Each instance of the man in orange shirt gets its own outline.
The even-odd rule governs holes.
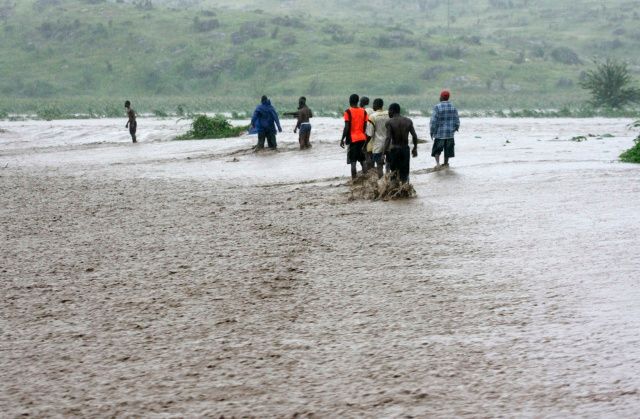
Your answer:
[[[344,115],[345,125],[340,143],[340,147],[344,148],[345,144],[349,145],[347,156],[347,164],[351,164],[351,173],[352,179],[355,179],[357,172],[356,163],[360,162],[363,174],[367,172],[367,166],[365,163],[365,145],[367,138],[366,131],[366,127],[368,120],[368,116],[365,109],[358,107],[359,97],[357,94],[352,94],[349,100],[350,108],[345,111]]]

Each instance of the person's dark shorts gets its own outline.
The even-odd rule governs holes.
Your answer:
[[[364,146],[367,141],[360,141],[358,142],[353,142],[349,145],[348,158],[347,160],[349,164],[353,162],[364,162],[366,157],[365,154],[365,150]]]
[[[137,130],[137,122],[135,121],[129,123],[129,131],[131,135],[135,135]]]
[[[388,157],[391,172],[397,172],[399,176],[401,182],[405,182],[408,180],[410,168],[410,158],[411,154],[409,145],[405,147],[393,148],[389,151]]]
[[[310,123],[302,123],[300,126],[299,131],[300,135],[310,134],[312,127]]]
[[[448,139],[435,139],[432,149],[432,153],[431,156],[434,157],[440,154],[444,151],[445,158],[450,158],[455,157],[455,142],[453,138]]]

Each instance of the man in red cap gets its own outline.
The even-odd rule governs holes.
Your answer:
[[[430,122],[430,131],[431,137],[434,141],[432,152],[432,156],[436,161],[436,167],[440,167],[440,156],[444,150],[444,167],[449,166],[449,158],[455,157],[455,150],[454,133],[459,130],[460,124],[458,112],[454,105],[449,101],[450,93],[448,90],[443,90],[440,95],[440,103],[434,107]]]

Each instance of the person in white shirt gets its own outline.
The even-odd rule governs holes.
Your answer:
[[[369,117],[369,123],[367,127],[367,133],[368,139],[367,150],[372,153],[372,159],[371,167],[377,167],[377,173],[379,178],[382,178],[383,174],[384,159],[384,147],[387,133],[385,124],[389,119],[389,113],[383,110],[384,101],[380,98],[376,98],[373,102],[373,111]]]

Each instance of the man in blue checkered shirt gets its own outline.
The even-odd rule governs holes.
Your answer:
[[[440,103],[434,107],[430,123],[430,134],[434,142],[432,149],[432,156],[436,161],[437,167],[440,167],[440,156],[444,150],[444,166],[449,167],[449,158],[455,157],[455,150],[454,133],[459,130],[460,124],[458,112],[454,105],[449,102],[450,92],[446,90],[442,90],[440,97]]]

